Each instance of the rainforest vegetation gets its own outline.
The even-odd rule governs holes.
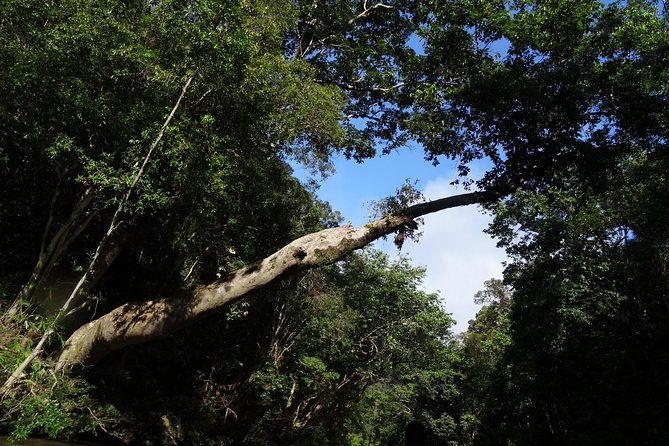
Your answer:
[[[127,444],[402,445],[405,425],[415,419],[427,427],[430,445],[669,445],[669,24],[666,1],[634,0],[5,0],[0,3],[0,386],[0,434]],[[419,235],[422,215],[465,205],[482,206],[495,218],[487,231],[510,255],[503,278],[490,279],[474,297],[483,306],[465,334],[452,333],[452,320],[437,295],[422,291],[424,272],[405,259],[391,260],[371,243],[387,235],[399,246]],[[427,163],[454,163],[467,192],[427,203],[409,183],[378,203],[368,225],[350,227],[317,193],[317,180],[332,173],[340,155],[360,162],[411,146],[421,146]],[[313,181],[300,182],[292,173],[297,164],[311,172]],[[487,167],[482,177],[471,177],[472,162]]]

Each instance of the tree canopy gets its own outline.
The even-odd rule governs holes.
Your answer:
[[[662,443],[668,436],[660,415],[666,412],[667,270],[667,134],[669,127],[669,30],[665,5],[647,0],[604,2],[592,0],[411,1],[287,0],[72,0],[38,2],[7,0],[0,5],[0,229],[1,379],[0,428],[19,437],[34,434],[62,438],[86,432],[129,443],[148,440],[166,443],[371,444],[400,440],[404,424],[419,418],[429,429],[432,441],[456,444],[515,444]],[[397,245],[414,236],[423,214],[480,203],[496,218],[488,231],[512,257],[502,282],[493,279],[477,297],[487,304],[460,339],[449,332],[451,321],[434,296],[420,290],[421,270],[363,247],[381,237],[394,236]],[[333,172],[333,155],[341,154],[359,161],[419,143],[428,162],[455,162],[468,193],[425,203],[409,185],[377,205],[378,218],[358,228],[342,225],[340,215],[317,197],[316,187],[294,179],[290,163],[302,163],[317,177]],[[489,166],[480,179],[469,174],[474,161]]]

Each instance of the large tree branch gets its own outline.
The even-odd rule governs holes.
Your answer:
[[[300,271],[333,263],[355,250],[363,247],[377,239],[401,229],[407,224],[413,225],[413,218],[446,209],[487,201],[496,198],[489,194],[474,192],[423,203],[410,207],[401,215],[382,218],[357,228],[343,227],[327,229],[298,238],[268,257],[231,273],[225,279],[206,285],[198,286],[186,297],[161,299],[151,301],[126,304],[79,328],[67,341],[58,361],[57,369],[78,369],[93,366],[112,351],[131,345],[145,342],[163,337],[203,319],[219,309],[236,301],[252,292],[286,276]]]

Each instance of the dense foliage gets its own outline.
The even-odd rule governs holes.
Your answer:
[[[664,444],[669,436],[663,415],[669,407],[666,378],[662,373],[669,359],[666,348],[669,334],[669,316],[667,296],[667,225],[656,216],[667,211],[665,200],[660,199],[667,191],[666,164],[643,159],[626,162],[622,173],[610,182],[611,189],[595,195],[591,191],[555,190],[543,195],[525,194],[516,196],[498,215],[498,224],[507,229],[513,227],[524,231],[520,241],[504,240],[513,247],[514,261],[507,270],[507,281],[514,289],[510,320],[511,343],[503,360],[505,386],[495,389],[498,406],[491,410],[491,418],[504,427],[502,436],[517,438],[520,444]]]
[[[0,379],[0,430],[18,437],[37,435],[55,438],[97,436],[107,442],[179,444],[398,444],[408,421],[419,420],[428,428],[430,445],[667,444],[666,414],[669,410],[669,306],[669,156],[669,27],[665,5],[646,0],[606,2],[591,0],[414,1],[286,0],[106,0],[4,1],[0,4],[0,323]],[[316,197],[316,189],[293,178],[290,163],[302,163],[317,177],[331,172],[334,152],[360,160],[416,142],[424,147],[427,162],[455,161],[466,184],[479,189],[495,219],[489,230],[512,257],[502,280],[489,281],[476,297],[484,306],[465,334],[455,338],[437,296],[420,291],[423,271],[369,248],[321,268],[286,275],[181,332],[113,352],[80,377],[53,368],[66,339],[83,324],[134,301],[147,302],[162,296],[185,300],[199,285],[219,283],[298,237],[341,224],[339,215]],[[381,217],[399,215],[422,195],[409,183],[377,206]],[[480,180],[468,177],[471,163],[482,158],[489,167]],[[397,233],[396,244],[418,233],[410,219]]]

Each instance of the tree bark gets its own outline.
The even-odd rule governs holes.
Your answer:
[[[29,355],[15,369],[0,388],[0,396],[6,394],[20,378],[26,369],[42,352],[45,344],[54,333],[56,325],[74,311],[73,305],[77,303],[94,287],[134,235],[132,228],[134,223],[123,222],[116,227],[122,228],[102,241],[98,249],[98,253],[93,260],[68,299],[63,305],[55,316],[51,325],[42,335],[40,339]]]
[[[23,305],[31,302],[34,292],[48,276],[54,265],[59,261],[69,245],[90,223],[96,212],[87,210],[94,197],[94,193],[88,189],[79,198],[75,204],[68,218],[52,236],[48,245],[46,241],[52,222],[52,210],[45,228],[37,263],[30,277],[6,313],[12,315],[17,314]],[[57,189],[52,202],[52,207],[59,193]]]
[[[496,198],[488,194],[475,192],[423,203],[408,208],[404,215],[381,218],[358,228],[341,227],[327,229],[298,238],[268,257],[231,273],[223,280],[194,288],[188,296],[179,298],[170,298],[126,304],[79,328],[67,341],[57,363],[57,369],[78,372],[93,366],[111,352],[132,345],[160,338],[193,324],[225,306],[237,301],[251,292],[282,278],[300,271],[333,263],[355,250],[363,247],[377,239],[401,229],[406,225],[415,225],[413,218],[449,208],[487,201]]]

